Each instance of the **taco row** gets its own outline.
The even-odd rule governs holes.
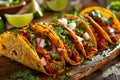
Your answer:
[[[108,48],[110,44],[111,45],[117,45],[120,39],[120,24],[116,17],[109,11],[103,8],[99,7],[91,7],[83,10],[79,15],[67,14],[63,15],[61,18],[57,18],[49,22],[44,23],[29,23],[31,24],[25,26],[21,29],[19,29],[11,31],[7,31],[0,35],[0,54],[1,54],[14,60],[26,66],[44,73],[48,75],[51,75],[58,74],[64,71],[66,64],[66,62],[70,64],[71,65],[77,65],[81,64],[84,60],[84,58],[92,58],[96,53],[101,52]]]

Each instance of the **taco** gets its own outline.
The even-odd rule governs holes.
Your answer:
[[[108,10],[104,8],[95,6],[96,7],[90,7],[85,9],[81,11],[81,14],[84,14],[90,16],[102,29],[102,30],[106,31],[107,34],[103,34],[101,35],[106,35],[107,36],[108,35],[110,37],[106,37],[110,39],[107,39],[110,43],[115,44],[117,44],[119,42],[120,38],[120,25],[119,21],[115,15],[111,12]]]
[[[95,21],[90,17],[86,15],[82,15],[84,16],[85,23],[86,21],[92,31],[96,39],[97,44],[97,48],[99,52],[105,51],[104,50],[109,48],[110,43],[108,42],[111,41],[112,42],[108,35],[107,34]],[[102,34],[102,35],[101,36],[101,34]]]
[[[96,40],[92,31],[83,19],[80,18],[83,16],[79,15],[81,17],[79,17],[75,15],[69,14],[67,14],[62,17],[63,18],[58,19],[59,24],[63,24],[65,25],[61,25],[68,28],[73,31],[76,35],[79,41],[82,43],[84,51],[85,51],[83,54],[86,58],[90,58],[94,56],[97,51],[97,45]],[[62,23],[64,22],[61,20],[65,19],[67,22],[67,24]]]
[[[62,56],[66,51],[62,42],[56,34],[56,33],[47,27],[42,25],[34,24],[31,23],[31,24],[21,29],[16,29],[18,30],[4,32],[1,36],[0,34],[0,54],[1,54],[18,62],[33,69],[37,70],[44,73],[48,75],[53,75],[58,74],[64,71],[65,66],[65,62]]]
[[[75,33],[72,32],[69,28],[65,27],[61,24],[54,22],[50,22],[49,24],[48,22],[48,27],[54,30],[63,42],[64,45],[67,51],[67,53],[64,57],[64,58],[66,61],[67,62],[72,65],[77,65],[82,63],[84,59],[84,55],[83,57],[82,53],[85,53],[82,43],[79,41]]]

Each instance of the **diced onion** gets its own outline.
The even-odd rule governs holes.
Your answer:
[[[41,60],[42,63],[45,67],[47,64],[47,63],[44,57],[42,57]]]
[[[61,24],[67,25],[68,21],[66,18],[61,18],[63,19],[58,19],[58,22],[63,23]]]
[[[83,35],[83,37],[86,41],[87,40],[91,38],[87,32],[86,31]]]
[[[74,22],[70,23],[69,24],[69,28],[73,30],[74,28],[75,30],[76,24],[75,22]]]
[[[57,48],[58,51],[62,51],[62,48]]]
[[[78,39],[81,43],[84,39],[82,37],[77,36]]]
[[[39,47],[41,40],[40,38],[36,38],[36,43]]]
[[[39,46],[43,48],[44,48],[45,44],[46,46],[45,39],[41,39],[40,44]]]
[[[113,28],[109,26],[108,27],[110,33],[114,34],[114,28]]]

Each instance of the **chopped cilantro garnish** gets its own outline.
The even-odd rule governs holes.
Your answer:
[[[15,28],[9,31],[14,32],[15,36],[17,37],[19,33],[18,34],[19,30],[18,28]]]
[[[92,15],[94,19],[101,18],[102,18],[102,16],[100,12],[96,10],[94,10],[91,12],[91,16]]]
[[[107,41],[106,44],[106,49],[109,49],[109,45]]]
[[[59,17],[53,17],[51,21],[53,22],[57,22],[58,18]]]
[[[65,39],[65,36],[69,33],[67,31],[58,26],[58,28],[57,26],[55,32],[57,33],[60,38],[61,39],[63,39],[61,40]]]
[[[30,37],[30,41],[32,44],[36,44],[35,43],[36,36],[34,35]]]
[[[58,53],[53,51],[51,53],[51,59],[53,60],[57,57]]]
[[[88,65],[87,61],[83,61],[82,65],[83,64],[84,65]]]
[[[68,72],[65,74],[69,77],[70,77],[74,74],[72,72]]]
[[[71,49],[72,47],[72,40],[68,39],[68,37],[66,37],[66,40],[69,48]]]
[[[34,49],[34,46],[32,45],[29,46],[31,47],[29,48]]]
[[[89,61],[92,61],[92,58],[88,58]]]
[[[16,79],[19,78],[23,78],[23,80],[41,80],[37,77],[33,76],[30,70],[25,70],[21,71],[18,71],[11,75],[10,78]]]
[[[61,69],[61,66],[60,66],[56,64],[55,65],[56,69]]]
[[[73,13],[77,11],[75,7],[76,6],[71,6],[69,10],[66,12],[69,14],[75,14]]]
[[[61,79],[68,77],[64,74],[59,74],[57,77]]]
[[[88,42],[92,41],[92,38],[88,38],[87,40]]]
[[[78,26],[76,28],[76,33],[79,34],[84,34],[85,32],[85,28],[80,28],[82,27]]]

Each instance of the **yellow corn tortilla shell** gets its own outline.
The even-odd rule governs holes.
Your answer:
[[[108,18],[108,19],[112,17],[113,19],[113,23],[111,27],[112,27],[117,30],[120,31],[120,23],[116,16],[110,11],[104,8],[96,6],[92,6],[94,7],[90,7],[85,9],[80,12],[80,14],[85,15],[86,13],[90,14],[89,13],[94,10],[98,10],[104,17]],[[97,27],[102,31],[100,31],[106,40],[107,39],[111,44],[115,44],[110,38],[108,34],[105,32],[104,31],[101,27],[100,29],[100,26],[96,23],[93,24],[98,26],[95,27]],[[91,19],[89,19],[93,21],[92,22],[94,21],[95,23],[95,21]]]
[[[12,32],[6,31],[8,32],[4,32],[1,36],[0,34],[0,54],[1,54],[20,63],[22,63],[24,65],[36,70],[44,73],[48,75],[54,75],[52,74],[47,73],[42,63],[41,62],[39,57],[35,49],[34,48],[24,36],[15,36],[15,34],[16,33]],[[57,47],[61,48],[62,50],[63,55],[65,55],[66,51],[64,47],[62,42],[57,35],[54,35],[55,33],[47,28],[48,27],[44,27],[39,25],[38,27],[31,25],[32,27],[32,29],[37,30],[33,33],[39,32],[42,33],[50,38],[50,40],[54,40],[50,43],[54,44]],[[60,73],[64,71],[64,69],[60,69],[58,73]],[[64,66],[65,68],[65,63]]]
[[[80,27],[85,28],[87,33],[89,34],[92,39],[91,43],[93,44],[94,48],[98,49],[97,48],[97,44],[96,39],[92,31],[87,23],[82,19],[80,19],[81,23],[80,21]],[[67,13],[64,17],[68,19],[77,20],[78,20],[79,17],[74,15],[68,14]],[[91,55],[90,53],[88,57],[86,54],[86,52],[84,52],[85,50],[83,51],[83,55],[87,58],[90,58],[94,56],[96,52],[93,52]],[[84,49],[85,48],[83,47],[80,49]],[[73,32],[73,31],[72,30],[72,32]],[[82,46],[82,43],[81,44]]]
[[[59,40],[59,36],[51,29],[48,30],[48,29],[46,29],[46,27],[48,28],[47,25],[44,26],[45,25],[37,24],[36,22],[35,24],[29,24],[32,25],[32,27],[34,29],[35,33],[40,32],[44,35],[48,34],[49,36],[51,36],[50,40],[51,39],[51,42],[57,45],[56,46],[62,46],[64,50],[63,50],[64,52],[63,52],[63,55],[62,55],[67,63],[68,62],[69,64],[71,64],[71,65],[77,65],[83,62],[84,58],[82,55],[81,58],[83,59],[80,62],[77,63],[71,60],[69,57],[65,48],[64,45],[61,40]],[[76,44],[78,44],[79,47],[80,48],[81,46],[80,44],[78,44],[78,41],[76,41],[77,40],[76,37],[75,37],[76,35],[73,35],[73,33],[71,33],[71,31],[67,30],[68,31],[68,33],[72,34],[71,36],[74,36]],[[43,27],[39,28],[39,26],[43,26]],[[51,34],[48,34],[47,32],[50,32]],[[44,28],[42,29],[42,28]],[[43,31],[43,30],[45,30]],[[59,25],[60,25],[60,24]],[[59,43],[58,43],[59,42]],[[57,44],[56,44],[57,43]]]

